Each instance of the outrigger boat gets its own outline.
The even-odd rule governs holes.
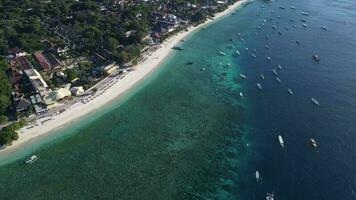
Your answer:
[[[36,155],[32,155],[32,156],[25,160],[26,165],[27,164],[31,164],[35,162],[38,158]]]

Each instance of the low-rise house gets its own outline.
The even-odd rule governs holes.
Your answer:
[[[24,70],[33,68],[31,63],[29,62],[25,56],[19,56],[15,58],[16,61],[20,69],[20,70]]]
[[[41,52],[36,52],[33,54],[35,58],[39,64],[41,66],[42,70],[47,71],[51,69],[51,67],[50,63],[49,63]]]
[[[8,49],[8,53],[10,57],[21,57],[29,55],[26,53],[28,52],[23,51],[19,48],[13,48],[9,50]]]
[[[16,112],[21,112],[26,111],[31,108],[32,104],[31,103],[28,99],[24,98],[22,98],[20,99],[15,102],[14,102],[13,106],[14,104],[14,110],[15,108]]]

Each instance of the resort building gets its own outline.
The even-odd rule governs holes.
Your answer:
[[[48,95],[51,91],[51,90],[38,71],[34,69],[27,69],[29,70],[24,70],[25,73],[28,77],[32,85],[37,92],[43,97]]]

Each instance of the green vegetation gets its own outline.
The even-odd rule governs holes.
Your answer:
[[[5,145],[10,145],[12,142],[13,141],[18,139],[18,135],[17,131],[23,126],[27,124],[27,121],[24,119],[19,120],[21,121],[15,122],[14,122],[8,126],[4,128],[0,131],[0,146]]]
[[[0,59],[0,115],[4,115],[5,114],[7,109],[10,104],[11,91],[11,87],[10,82],[6,74],[7,65],[6,64],[4,61]]]

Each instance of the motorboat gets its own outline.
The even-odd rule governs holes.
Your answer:
[[[265,48],[268,49],[271,47],[269,45],[265,45]]]
[[[257,54],[252,53],[251,56],[254,58],[258,57],[255,55]]]
[[[278,82],[280,84],[282,82],[280,78],[278,77],[276,77],[277,84]]]
[[[320,105],[318,101],[314,98],[311,98],[312,103],[318,106]]]
[[[265,58],[269,61],[271,61],[271,57],[269,56]]]
[[[259,182],[261,177],[260,178],[260,174],[258,170],[255,172],[256,180],[258,182]]]
[[[248,48],[246,46],[245,51],[248,51]]]
[[[316,54],[314,54],[313,57],[314,60],[318,62],[320,61],[320,59],[318,55]]]
[[[282,35],[282,32],[280,31],[277,32],[279,33],[277,34]]]
[[[284,148],[284,143],[283,139],[281,135],[278,135],[278,140],[281,147]]]
[[[291,6],[290,9],[295,10],[297,8],[295,6]]]
[[[288,88],[288,92],[291,96],[292,95],[294,94],[292,90],[293,89]]]
[[[237,49],[235,53],[236,53],[236,55],[240,56],[240,53]]]
[[[274,194],[272,193],[267,193],[266,198],[266,200],[274,200]]]
[[[278,76],[278,71],[277,73],[276,69],[272,69],[273,74],[276,76]]]
[[[280,65],[278,65],[278,69],[281,70],[282,68],[282,66]]]
[[[260,77],[263,81],[265,78],[263,74],[260,74]]]
[[[257,83],[257,85],[258,89],[262,90],[263,89],[260,83]]]
[[[272,29],[276,30],[278,28],[274,25],[273,24]]]
[[[240,97],[243,97],[243,93],[241,92],[239,93]]]
[[[285,7],[281,6],[278,7],[283,10],[285,9]]]
[[[32,155],[32,156],[25,160],[26,165],[27,164],[31,164],[35,162],[38,158],[36,155]]]
[[[306,28],[309,26],[305,23],[302,23],[302,25],[305,29]]]
[[[201,68],[201,71],[206,71],[206,68]]]
[[[321,26],[321,29],[325,30],[326,32],[327,30],[327,28],[325,26]]]

